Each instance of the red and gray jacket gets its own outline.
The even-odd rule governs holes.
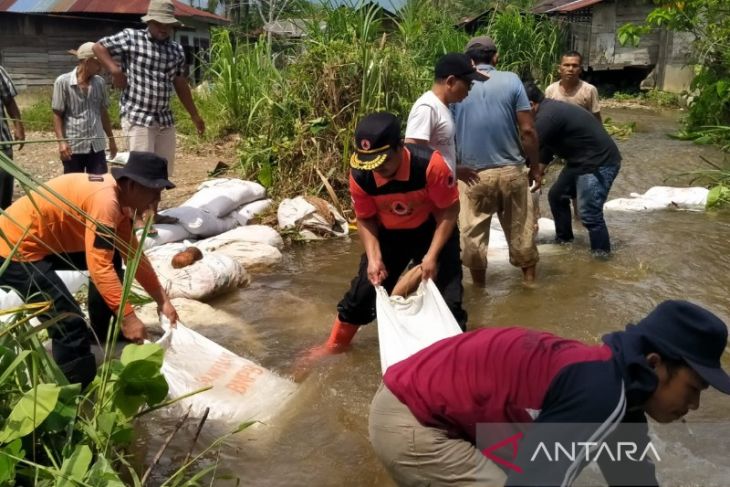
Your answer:
[[[634,366],[643,360],[639,345],[625,342],[621,331],[607,336],[604,345],[593,346],[538,331],[514,327],[481,329],[442,340],[389,368],[383,378],[385,384],[423,425],[446,430],[450,436],[467,440],[481,448],[478,431],[490,424],[529,424],[529,432],[523,436],[506,462],[496,461],[508,475],[507,485],[551,486],[571,484],[588,462],[590,455],[578,455],[573,460],[568,456],[534,455],[540,444],[587,442],[612,445],[621,442],[633,442],[641,452],[648,442],[646,417],[641,407],[657,385],[650,371]],[[629,462],[608,461],[609,455],[604,455],[597,460],[609,485],[628,485],[625,479],[632,479],[636,485],[657,485],[651,457]],[[576,428],[556,428],[555,424],[576,423]]]

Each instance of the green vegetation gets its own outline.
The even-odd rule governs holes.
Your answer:
[[[346,191],[346,172],[354,124],[364,114],[378,110],[393,111],[405,119],[412,103],[431,86],[433,65],[438,57],[446,52],[461,51],[470,36],[454,27],[455,19],[451,14],[429,2],[415,1],[408,4],[397,18],[389,17],[376,7],[358,9],[323,7],[308,4],[299,8],[298,17],[306,19],[306,37],[288,43],[286,48],[278,51],[264,37],[256,42],[236,41],[228,30],[220,30],[214,35],[208,72],[209,95],[203,111],[205,119],[220,121],[217,133],[210,131],[213,138],[234,131],[241,135],[237,172],[244,178],[257,178],[278,196],[322,189],[317,170],[325,174],[337,192]],[[534,78],[543,85],[552,81],[556,64],[563,47],[563,33],[556,24],[523,13],[515,7],[507,6],[495,12],[478,34],[490,34],[500,47],[500,67]]]
[[[730,53],[730,12],[726,0],[688,0],[680,2],[673,0],[655,0],[657,7],[647,17],[642,25],[626,24],[619,31],[619,40],[623,43],[637,43],[641,36],[656,28],[663,27],[678,32],[688,32],[694,36],[693,49],[696,75],[690,88],[689,107],[689,114],[686,121],[686,130],[679,136],[702,143],[718,143],[726,153],[730,147]],[[715,168],[701,173],[717,183],[712,193],[715,206],[719,206],[729,200],[727,194],[728,178],[730,167],[726,157],[722,164],[709,163]]]
[[[629,93],[617,92],[613,94],[612,98],[617,101],[631,102],[658,108],[680,108],[680,98],[677,94],[654,89],[637,93]]]

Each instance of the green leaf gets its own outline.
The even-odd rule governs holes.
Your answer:
[[[706,206],[708,209],[713,208],[718,208],[726,205],[730,205],[730,188],[722,185],[718,185],[711,188],[708,194]]]
[[[105,458],[103,454],[99,454],[96,461],[88,472],[86,479],[86,483],[94,487],[124,487],[124,484],[117,473],[112,467],[109,461]]]
[[[90,448],[86,445],[78,445],[71,456],[65,459],[61,467],[60,476],[56,479],[55,487],[76,487],[77,483],[83,482],[89,468],[92,458],[92,453]]]
[[[164,352],[160,345],[151,343],[142,345],[130,344],[124,347],[120,360],[122,365],[128,365],[136,361],[147,361],[158,364],[158,370],[162,365],[164,356]]]
[[[77,408],[80,398],[81,384],[71,384],[73,385],[61,386],[58,401],[54,409],[43,424],[43,430],[50,432],[58,432],[62,431],[71,423],[76,419]]]
[[[10,358],[13,356],[13,352],[8,349],[0,350],[0,370],[4,370],[0,377],[0,385],[4,384],[16,369],[25,359],[31,352],[28,350],[22,350],[14,359]]]
[[[273,185],[273,171],[272,167],[270,163],[262,163],[259,169],[257,177],[258,180],[264,187],[269,188]]]
[[[17,403],[10,414],[2,431],[0,431],[0,444],[10,442],[27,435],[37,428],[49,415],[55,409],[60,391],[60,387],[54,384],[40,384],[24,394],[24,395]]]
[[[12,442],[0,450],[0,485],[12,485],[15,478],[15,467],[18,461],[10,457],[23,458],[24,454],[22,447],[22,440],[17,439]]]

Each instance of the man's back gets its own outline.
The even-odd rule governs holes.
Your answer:
[[[540,104],[535,119],[536,127],[540,141],[541,153],[541,158],[545,163],[549,163],[554,155],[561,157],[571,166],[581,166],[585,172],[591,172],[601,165],[620,163],[621,157],[620,153],[615,143],[605,130],[600,122],[588,111],[576,105],[546,98]]]
[[[531,110],[520,79],[514,73],[496,70],[490,66],[480,64],[479,69],[489,74],[489,80],[481,83],[475,83],[464,101],[452,107],[456,124],[456,141],[459,163],[478,169],[510,165],[525,164],[525,159],[522,153],[516,112]]]

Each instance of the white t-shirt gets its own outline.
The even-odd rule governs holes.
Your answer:
[[[455,173],[456,163],[455,126],[452,114],[448,108],[431,90],[421,96],[414,104],[409,115],[406,129],[405,138],[427,140],[430,147],[440,152],[453,173]]]

